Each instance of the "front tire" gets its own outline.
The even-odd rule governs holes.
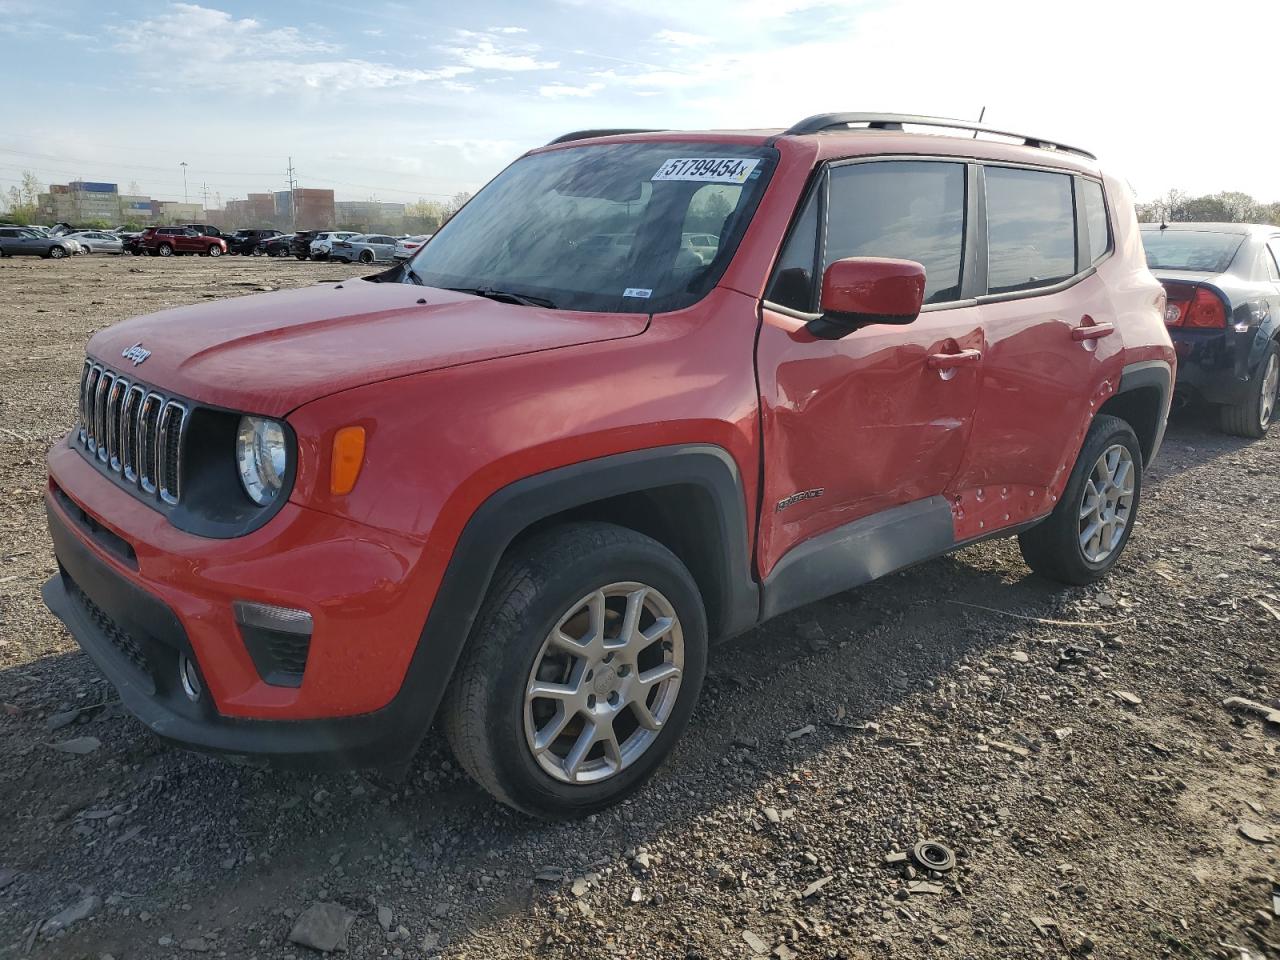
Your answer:
[[[1086,585],[1106,575],[1119,559],[1132,532],[1141,496],[1143,465],[1141,446],[1130,424],[1114,416],[1099,415],[1090,426],[1061,500],[1047,519],[1018,536],[1022,555],[1033,571],[1045,577],[1072,585]]]
[[[458,763],[499,801],[531,815],[551,819],[579,818],[618,802],[640,788],[666,758],[689,720],[706,670],[707,619],[695,581],[680,560],[660,543],[628,529],[604,523],[576,523],[552,529],[513,549],[500,563],[440,712],[445,732]]]
[[[174,255],[174,251],[172,246],[168,244],[161,244],[157,250],[157,255],[161,257],[170,257]]]
[[[1275,419],[1277,410],[1277,398],[1280,393],[1280,347],[1273,341],[1268,344],[1257,374],[1254,378],[1246,400],[1239,404],[1220,408],[1220,421],[1223,431],[1231,435],[1255,439],[1260,439],[1266,435]]]
[[[216,245],[210,245],[208,249],[208,256],[215,258],[222,256],[222,249]]]

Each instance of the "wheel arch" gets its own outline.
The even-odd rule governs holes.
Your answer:
[[[1149,465],[1157,455],[1162,442],[1171,401],[1173,377],[1170,365],[1166,361],[1154,360],[1130,364],[1124,368],[1117,391],[1101,405],[1094,416],[1106,414],[1118,417],[1128,423],[1137,435],[1142,451],[1144,465]]]
[[[430,725],[451,679],[500,559],[513,545],[557,523],[589,518],[617,523],[656,538],[684,560],[704,596],[711,638],[722,638],[748,629],[759,620],[759,589],[752,575],[746,497],[741,475],[732,456],[720,446],[695,444],[649,448],[569,465],[521,479],[493,493],[474,511],[456,542],[399,691],[379,716],[403,732],[408,757]],[[683,525],[683,534],[671,535]]]

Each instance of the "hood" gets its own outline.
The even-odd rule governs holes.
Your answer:
[[[648,315],[561,311],[508,304],[434,288],[403,284],[349,280],[296,290],[236,298],[177,308],[134,318],[95,334],[87,351],[97,361],[148,384],[209,405],[278,417],[311,400],[369,383],[473,362],[638,335],[648,324]],[[121,354],[135,343],[151,353],[137,366]]]

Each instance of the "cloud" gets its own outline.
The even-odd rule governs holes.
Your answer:
[[[490,32],[494,33],[510,35],[528,33],[527,29],[519,26],[502,26],[490,28]]]
[[[558,82],[540,86],[537,91],[540,96],[553,99],[560,98],[584,98],[593,96],[605,88],[605,83],[596,81],[579,86],[575,86]]]
[[[221,60],[269,56],[291,57],[306,54],[335,52],[337,47],[327,42],[306,37],[295,27],[267,28],[252,18],[237,19],[227,12],[190,3],[172,3],[167,11],[149,19],[131,21],[121,26],[111,26],[107,28],[116,39],[116,48],[124,52],[153,55],[166,53]]]
[[[498,28],[498,31],[480,32],[460,29],[456,33],[459,43],[446,48],[447,52],[460,63],[471,69],[520,72],[557,69],[560,63],[554,61],[541,61],[535,56],[541,48],[534,44],[511,45],[503,42],[498,33],[506,33],[521,28]]]

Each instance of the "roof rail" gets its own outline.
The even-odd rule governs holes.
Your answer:
[[[661,132],[657,129],[641,128],[619,128],[615,129],[591,129],[574,131],[562,135],[550,141],[547,146],[587,139],[627,134],[657,132]]]
[[[808,117],[786,130],[783,135],[804,135],[830,131],[842,128],[848,129],[852,124],[865,124],[867,129],[880,130],[903,131],[905,124],[974,131],[975,137],[978,132],[1020,139],[1025,146],[1067,152],[1093,160],[1095,155],[1085,150],[1062,143],[1032,136],[995,129],[972,121],[904,114],[852,113],[829,113]]]

